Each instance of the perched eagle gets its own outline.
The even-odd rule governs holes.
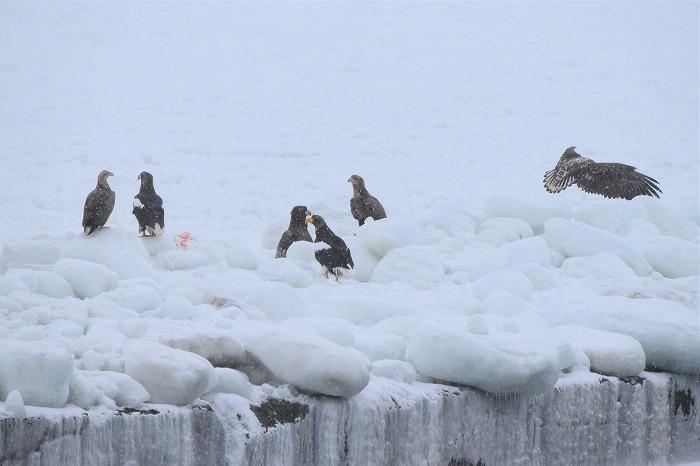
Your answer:
[[[350,206],[352,215],[358,222],[361,227],[364,223],[370,217],[377,220],[386,218],[386,213],[381,203],[366,190],[364,179],[358,175],[353,175],[347,180],[353,185],[353,196],[350,201]]]
[[[150,173],[143,171],[138,175],[137,180],[141,181],[140,191],[134,198],[132,212],[138,220],[139,226],[139,233],[143,236],[158,236],[162,234],[164,230],[164,210],[162,206],[162,200],[160,196],[156,194],[153,183],[153,177]]]
[[[102,170],[99,174],[96,188],[89,193],[85,201],[82,225],[84,229],[85,234],[89,235],[97,229],[102,228],[107,221],[114,207],[115,201],[115,193],[110,187],[106,178],[114,174],[106,170]]]
[[[315,242],[323,242],[331,247],[315,251],[315,256],[317,260],[326,270],[325,275],[327,279],[331,273],[338,282],[342,276],[341,268],[352,269],[354,266],[350,251],[345,242],[332,231],[320,215],[306,216],[306,222],[314,225],[316,232],[316,237]]]
[[[564,152],[554,169],[546,172],[544,178],[544,185],[546,190],[551,193],[558,193],[575,183],[578,187],[587,192],[601,195],[607,198],[623,198],[628,200],[641,195],[658,197],[662,192],[658,186],[658,182],[652,178],[636,171],[635,167],[618,163],[598,163],[590,159],[583,157],[576,152],[574,147],[569,147]]]
[[[289,227],[282,235],[279,241],[276,252],[276,258],[282,258],[286,257],[288,248],[295,242],[300,241],[314,242],[307,228],[306,217],[311,215],[311,213],[306,206],[295,206],[291,211],[291,217]]]

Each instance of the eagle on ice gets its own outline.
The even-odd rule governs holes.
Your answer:
[[[161,197],[155,191],[153,183],[153,177],[150,173],[143,171],[138,175],[137,180],[141,180],[140,191],[134,198],[132,212],[135,216],[139,224],[139,232],[141,236],[160,236],[164,230],[164,211]]]
[[[544,176],[544,188],[551,193],[558,193],[575,183],[583,191],[601,195],[607,198],[623,198],[629,200],[641,195],[658,197],[662,192],[658,185],[658,181],[644,174],[637,172],[635,167],[619,163],[599,163],[587,158],[583,157],[575,151],[575,147],[569,147],[564,152],[554,169],[546,172]]]
[[[107,178],[114,174],[106,170],[103,170],[99,173],[96,188],[89,193],[84,204],[83,218],[82,225],[86,236],[92,234],[95,230],[103,228],[113,210],[115,202],[115,193],[108,184]]]

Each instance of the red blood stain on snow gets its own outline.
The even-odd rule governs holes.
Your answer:
[[[184,232],[179,235],[175,237],[176,244],[178,249],[187,250],[189,241],[194,240],[194,237],[188,232]]]

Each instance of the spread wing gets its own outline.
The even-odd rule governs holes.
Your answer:
[[[574,182],[583,190],[587,192],[602,195],[607,198],[623,198],[629,200],[637,196],[643,195],[657,197],[662,193],[656,180],[636,171],[635,167],[618,163],[592,163],[573,171]]]
[[[544,185],[546,190],[551,193],[557,193],[562,191],[576,182],[577,172],[587,166],[595,163],[590,159],[583,157],[576,157],[572,159],[565,159],[562,157],[557,164],[554,169],[546,172],[544,178]]]

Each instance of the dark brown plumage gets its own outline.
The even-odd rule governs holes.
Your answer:
[[[372,218],[375,220],[386,218],[386,213],[381,203],[373,196],[369,193],[365,186],[364,179],[358,175],[353,175],[347,180],[353,185],[353,196],[350,201],[350,206],[352,215],[358,222],[361,227],[364,224],[367,218]]]
[[[296,241],[303,241],[314,242],[308,231],[305,219],[311,214],[306,206],[296,206],[292,209],[289,227],[282,235],[279,241],[276,252],[276,258],[282,258],[286,257],[288,248]]]
[[[574,147],[568,147],[553,170],[545,172],[544,185],[546,190],[551,193],[557,193],[574,184],[586,192],[602,195],[607,198],[623,198],[629,200],[641,195],[657,197],[662,193],[656,180],[644,174],[637,172],[635,167],[618,163],[598,163],[590,159],[583,157],[576,152]]]
[[[107,221],[114,207],[115,201],[115,194],[110,187],[107,181],[108,177],[114,174],[106,170],[102,170],[99,174],[96,188],[89,193],[84,204],[84,208],[82,225],[87,236],[94,232],[94,231],[103,227]]]
[[[323,242],[331,247],[315,251],[315,258],[326,270],[325,274],[327,278],[330,273],[339,281],[342,276],[341,268],[352,269],[354,264],[350,251],[345,242],[332,231],[320,215],[306,216],[306,222],[314,225],[316,232],[316,237],[315,242]]]
[[[164,230],[164,210],[162,206],[162,200],[160,196],[156,194],[153,183],[153,176],[149,173],[144,171],[140,173],[137,179],[141,181],[140,191],[134,198],[132,213],[135,215],[139,224],[139,233],[144,236],[160,236]]]

